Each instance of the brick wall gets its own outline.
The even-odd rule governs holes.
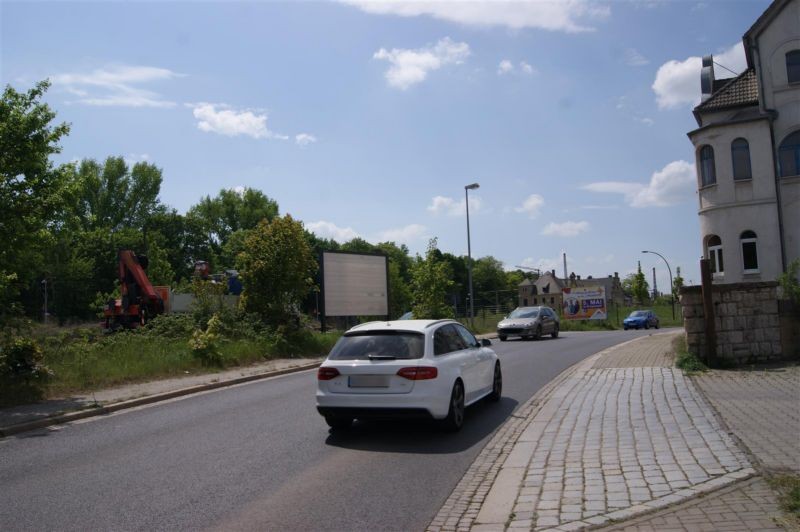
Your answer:
[[[798,324],[795,316],[781,316],[777,293],[778,283],[773,282],[713,285],[712,298],[715,310],[715,322],[717,337],[717,357],[728,363],[740,364],[771,361],[796,356],[797,350],[794,341],[786,338],[782,342],[782,329],[795,328],[788,323]],[[707,351],[702,293],[700,286],[692,286],[681,289],[680,301],[683,308],[684,324],[688,350],[702,359],[706,357]]]

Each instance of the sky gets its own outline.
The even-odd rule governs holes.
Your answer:
[[[467,255],[465,186],[477,182],[481,187],[468,193],[472,257],[494,256],[508,269],[523,266],[563,272],[562,253],[567,253],[568,271],[585,276],[628,275],[641,263],[651,285],[654,266],[661,291],[669,285],[665,261],[641,250],[657,251],[690,283],[699,284],[700,237],[693,148],[685,133],[697,127],[690,109],[700,101],[700,56],[713,53],[717,63],[739,74],[746,66],[740,38],[770,3],[766,0],[684,0],[421,2],[410,3],[352,0],[337,2],[0,2],[0,81],[22,91],[46,77],[53,83],[45,99],[72,130],[55,162],[122,155],[130,162],[147,161],[164,170],[160,199],[180,212],[222,189],[258,188],[319,236],[343,242],[357,236],[374,243],[391,240],[421,255],[435,236],[442,251]]]

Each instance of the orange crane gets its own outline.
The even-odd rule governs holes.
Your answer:
[[[145,272],[148,265],[148,258],[143,255],[137,256],[132,250],[121,250],[118,254],[118,270],[121,298],[109,300],[104,309],[105,325],[106,329],[115,330],[122,328],[132,329],[146,324],[149,319],[164,312],[165,307],[164,296],[157,291],[150,282]]]

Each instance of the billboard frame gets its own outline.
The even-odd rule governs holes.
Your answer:
[[[327,332],[326,321],[327,316],[326,311],[325,273],[324,254],[330,254],[353,255],[361,256],[384,257],[385,261],[386,303],[387,313],[384,317],[388,320],[390,316],[389,311],[389,305],[391,298],[391,289],[389,281],[389,258],[388,254],[380,252],[356,252],[333,250],[323,250],[319,252],[319,259],[320,293],[321,295],[319,309],[319,316],[322,332]]]

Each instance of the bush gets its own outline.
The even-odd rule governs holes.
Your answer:
[[[189,341],[189,346],[194,357],[200,361],[202,365],[220,367],[224,366],[224,358],[220,352],[218,343],[219,339],[218,330],[221,322],[216,314],[209,319],[207,328],[204,332],[202,329],[195,330]]]
[[[189,338],[196,329],[195,321],[192,315],[186,314],[163,314],[155,317],[147,323],[145,327],[134,330],[137,332],[148,336],[164,338]]]
[[[27,337],[18,337],[13,339],[5,346],[0,349],[0,406],[6,406],[38,400],[44,396],[45,387],[52,373],[44,366],[42,349],[36,341]]]
[[[684,336],[680,336],[673,341],[673,348],[676,355],[676,359],[675,363],[676,367],[689,374],[694,373],[707,371],[708,367],[695,355],[688,352]]]

